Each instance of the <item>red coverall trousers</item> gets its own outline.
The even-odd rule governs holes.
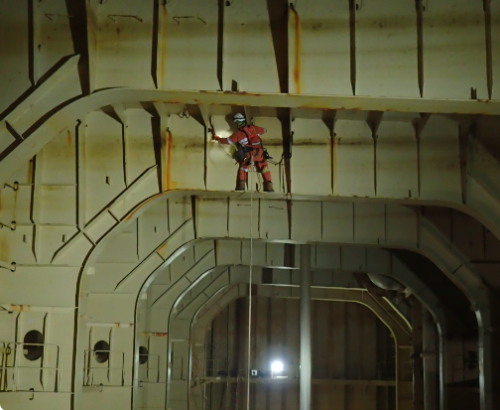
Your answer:
[[[253,154],[253,160],[258,172],[262,174],[264,182],[271,182],[271,174],[268,168],[268,163],[263,154],[264,154],[263,149],[260,147],[255,149],[251,152],[246,153],[245,159],[239,162],[238,178],[236,179],[247,182],[248,176],[248,172],[250,168]]]

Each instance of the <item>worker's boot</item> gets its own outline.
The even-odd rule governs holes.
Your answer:
[[[264,184],[264,192],[274,192],[273,185],[271,181],[265,181]]]
[[[235,190],[238,191],[245,191],[245,185],[246,185],[244,180],[237,179],[236,186]]]

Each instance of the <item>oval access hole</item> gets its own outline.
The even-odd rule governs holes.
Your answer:
[[[139,363],[142,365],[147,363],[148,359],[148,350],[146,347],[142,346],[140,346],[139,349]]]
[[[108,361],[109,359],[109,349],[110,347],[107,341],[102,340],[97,342],[94,346],[94,354],[95,360],[99,363],[104,363]]]
[[[32,330],[25,334],[24,340],[23,351],[24,355],[28,360],[33,361],[40,359],[43,355],[43,349],[44,337],[42,333],[36,330]]]

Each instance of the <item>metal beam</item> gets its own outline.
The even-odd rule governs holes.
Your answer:
[[[311,406],[311,392],[312,370],[311,335],[311,245],[300,245],[300,265],[301,269],[300,276],[301,280],[300,295],[300,389],[300,410],[310,410]]]
[[[249,107],[298,108],[325,110],[387,111],[417,113],[444,114],[500,115],[500,101],[405,98],[346,96],[303,95],[285,94],[268,94],[240,92],[193,91],[143,90],[129,88],[119,88],[100,91],[71,102],[53,114],[42,117],[47,111],[40,107],[40,116],[33,118],[29,111],[19,120],[28,121],[38,126],[32,133],[30,128],[29,143],[23,141],[4,158],[0,165],[0,186],[4,183],[9,175],[23,162],[29,160],[62,131],[73,124],[87,113],[108,105],[144,102],[203,105],[221,105]],[[46,104],[52,104],[49,98]]]
[[[368,387],[391,386],[396,386],[396,380],[360,380],[352,379],[354,380],[342,379],[312,379],[311,381],[313,385],[325,385],[333,387],[342,386],[363,386]],[[295,378],[252,378],[249,383],[256,384],[281,385],[298,384],[300,379]],[[233,377],[222,377],[218,376],[216,377],[206,377],[200,378],[200,382],[193,385],[193,387],[199,386],[204,384],[227,383],[237,383],[239,378]]]

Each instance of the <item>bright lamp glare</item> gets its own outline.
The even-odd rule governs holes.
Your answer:
[[[283,363],[280,361],[273,361],[271,365],[271,369],[273,373],[280,373],[283,371],[284,367]]]

